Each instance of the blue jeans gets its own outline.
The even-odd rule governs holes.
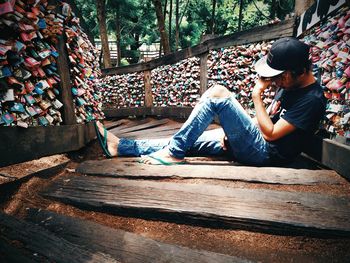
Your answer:
[[[236,161],[250,165],[265,165],[269,164],[269,148],[268,143],[264,140],[258,127],[254,124],[249,116],[238,102],[233,96],[225,98],[215,98],[207,97],[205,93],[197,105],[196,105],[188,119],[174,136],[170,139],[131,140],[127,139],[121,139],[118,148],[118,156],[137,156],[150,154],[167,146],[171,155],[176,158],[180,159],[190,155],[206,155],[215,156],[228,154]],[[209,131],[204,131],[212,122],[215,116],[218,116],[222,129],[218,129]],[[228,142],[228,151],[224,151],[220,142],[225,134]]]

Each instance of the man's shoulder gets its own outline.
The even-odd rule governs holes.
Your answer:
[[[304,88],[301,88],[300,91],[301,92],[297,95],[303,100],[308,100],[315,101],[313,100],[325,102],[326,100],[323,89],[319,83],[316,82]]]

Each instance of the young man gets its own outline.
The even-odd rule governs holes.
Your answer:
[[[292,37],[287,37],[274,42],[267,56],[259,60],[254,66],[259,76],[255,84],[252,95],[257,118],[251,119],[232,94],[223,86],[217,85],[207,90],[193,110],[190,116],[178,132],[170,140],[136,140],[120,139],[105,130],[101,123],[97,123],[96,127],[98,136],[107,156],[143,156],[140,161],[150,164],[162,164],[166,165],[183,163],[186,155],[219,155],[228,154],[234,160],[244,164],[261,166],[268,165],[281,165],[293,161],[307,141],[308,136],[315,132],[325,112],[326,102],[322,89],[313,76],[309,59],[309,46]],[[266,110],[261,97],[264,90],[272,86],[280,87],[279,97],[273,106],[272,115]],[[219,118],[222,129],[204,132],[215,116]],[[226,143],[222,142],[224,137]]]

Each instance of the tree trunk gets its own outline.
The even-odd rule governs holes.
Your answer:
[[[175,51],[177,51],[179,46],[179,0],[176,0],[176,20],[175,37]]]
[[[240,0],[239,14],[238,27],[238,31],[241,31],[242,30],[242,26],[243,12],[242,14],[243,6],[243,0]]]
[[[116,22],[115,20],[116,26],[116,33],[117,51],[117,66],[120,66],[121,64],[121,38],[120,21],[120,5],[121,4],[117,3],[116,10]]]
[[[102,47],[103,59],[104,68],[108,68],[111,67],[111,62],[109,46],[108,41],[107,30],[106,23],[105,4],[105,0],[96,0],[97,15],[100,33],[101,43]]]
[[[217,0],[213,0],[212,3],[212,13],[211,17],[210,30],[211,34],[214,34],[214,31],[215,17],[216,1]]]
[[[164,9],[163,15],[164,19],[166,19],[167,4],[167,0],[165,0]],[[162,48],[163,48],[161,43],[160,42],[159,57],[161,57],[162,53]],[[165,22],[165,20],[163,21]]]
[[[162,47],[163,45],[164,53],[165,55],[170,53],[170,50],[168,36],[165,30],[165,26],[164,17],[162,11],[162,5],[160,0],[152,0],[153,4],[154,4],[157,17],[158,24],[160,35],[161,41]]]
[[[305,0],[303,1],[299,0],[295,0],[295,14],[298,16],[302,15],[309,7],[311,7],[312,4],[314,4],[315,0]]]
[[[276,16],[276,11],[277,7],[276,4],[277,4],[276,0],[272,0],[271,2],[270,13],[270,19],[274,19]]]
[[[168,20],[169,24],[168,30],[169,38],[169,43],[173,42],[172,41],[172,12],[173,2],[174,1],[170,0],[169,16],[169,22]],[[171,51],[171,47],[170,45],[170,49]]]

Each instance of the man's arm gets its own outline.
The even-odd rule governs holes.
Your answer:
[[[279,120],[277,123],[273,124],[265,108],[262,100],[261,95],[266,88],[270,85],[270,81],[266,81],[259,79],[256,82],[256,83],[252,93],[252,97],[254,105],[256,112],[256,118],[260,129],[265,140],[269,141],[273,141],[285,136],[290,133],[296,129],[296,127],[288,122],[281,118]]]

